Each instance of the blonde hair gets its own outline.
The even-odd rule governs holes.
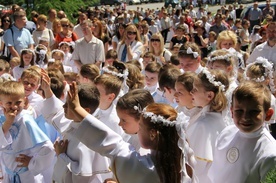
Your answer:
[[[137,28],[134,24],[132,24],[128,25],[125,29],[124,33],[125,37],[124,35],[122,39],[122,44],[126,43],[125,42],[125,40],[127,36],[126,37],[127,33],[127,32],[132,30],[136,31],[136,35],[135,40],[141,42],[141,39],[140,34]]]
[[[0,96],[14,96],[14,95],[18,96],[25,97],[25,92],[23,84],[21,82],[13,81],[5,81],[7,82],[0,83]]]
[[[237,36],[233,31],[229,30],[225,30],[225,31],[220,32],[217,38],[217,49],[221,49],[221,45],[222,41],[229,40],[233,41],[233,47],[235,48],[237,44]]]
[[[149,51],[155,55],[155,56],[158,55],[156,56],[162,55],[164,48],[164,40],[163,36],[159,33],[156,33],[152,35],[151,39],[158,38],[156,39],[160,39],[160,45],[159,49],[160,48],[158,53],[156,53],[155,54],[154,49],[152,45],[150,40],[149,48]]]

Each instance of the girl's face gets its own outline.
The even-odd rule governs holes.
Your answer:
[[[194,107],[193,105],[192,96],[190,92],[184,87],[182,83],[178,82],[176,82],[175,87],[175,91],[176,89],[175,96],[174,94],[177,104],[178,102],[178,106],[183,107],[188,107],[186,108],[190,109]]]
[[[223,40],[220,45],[220,46],[221,49],[226,48],[224,49],[234,48],[234,42],[231,40]]]
[[[123,35],[125,30],[126,29],[122,26],[119,26],[119,31],[120,35]]]
[[[33,54],[31,53],[27,53],[23,55],[23,61],[25,66],[26,66],[30,65],[31,61],[33,58]]]
[[[68,53],[70,49],[68,45],[64,44],[59,48],[65,53]]]
[[[150,138],[150,130],[143,120],[141,120],[141,122],[139,124],[139,130],[138,134],[139,140],[141,144],[142,147],[146,149],[151,149],[151,148],[153,145],[153,143],[151,139]]]
[[[213,61],[213,62],[210,66],[209,68],[211,69],[222,70],[227,73],[229,73],[231,71],[231,67],[226,65],[222,63],[217,61]]]
[[[156,37],[152,37],[150,41],[153,47],[158,48],[160,48],[160,38]]]
[[[153,73],[146,71],[145,72],[145,77],[146,85],[149,87],[155,86],[158,82],[158,73]]]
[[[214,42],[215,40],[215,36],[211,35],[209,35],[209,41]]]
[[[63,55],[62,57],[60,53],[60,55],[53,53],[52,56],[53,59],[63,61],[64,57],[63,59]]]
[[[197,81],[195,81],[193,85],[193,90],[191,92],[192,97],[192,101],[193,105],[199,107],[203,107],[207,106],[210,102],[211,101],[210,98],[210,92],[206,91],[204,87],[201,85],[203,84]]]
[[[137,30],[133,29],[129,29],[126,34],[128,40],[132,42],[133,41],[136,39],[137,34]]]
[[[139,130],[139,121],[141,120],[138,120],[127,112],[126,110],[117,109],[117,114],[120,119],[119,126],[123,129],[125,133],[130,134],[136,134]]]
[[[112,66],[114,61],[114,59],[112,58],[108,58],[110,59],[106,59],[106,61],[105,61],[108,65]]]

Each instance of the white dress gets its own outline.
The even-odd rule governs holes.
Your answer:
[[[5,135],[1,127],[0,133],[1,156],[2,168],[4,165],[5,174],[3,182],[8,183],[15,179],[19,177],[22,183],[50,183],[51,181],[45,179],[41,173],[46,170],[51,166],[55,154],[54,150],[53,145],[48,138],[39,128],[31,115],[30,115],[24,110],[16,116],[13,124],[8,133]],[[21,168],[17,167],[18,163],[14,159],[20,155],[18,154],[24,154],[32,157],[27,168]],[[1,126],[5,120],[4,116],[0,117]]]
[[[215,143],[216,139],[220,132],[224,129],[225,125],[221,113],[215,112],[209,112],[211,106],[207,106],[203,107],[201,111],[195,115],[190,118],[189,124],[186,131],[188,143],[189,143],[191,148],[194,150],[194,154],[198,163],[195,166],[195,174],[198,178],[200,182],[209,183],[210,181],[207,175],[207,171],[210,165],[213,160],[213,155],[215,147]]]
[[[276,162],[276,141],[264,127],[255,132],[251,133],[242,133],[236,126],[232,125],[224,129],[221,133],[217,139],[213,162],[209,170],[208,175],[212,181],[214,183],[259,183],[264,180],[266,173],[275,168]]]
[[[24,68],[18,66],[14,67],[12,71],[13,75],[13,76],[16,80],[17,81],[20,79],[22,74],[24,70],[28,69],[30,66],[31,65],[27,66],[22,67]]]

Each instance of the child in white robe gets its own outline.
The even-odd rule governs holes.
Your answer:
[[[276,141],[270,134],[268,130],[264,127],[265,121],[269,121],[269,120],[273,114],[273,110],[270,106],[270,91],[265,85],[252,81],[246,81],[239,85],[233,94],[232,111],[235,126],[233,125],[226,127],[217,138],[213,161],[208,173],[208,175],[213,183],[222,183],[220,182],[229,183],[258,183],[264,181],[268,172],[274,169],[275,172],[276,158]]]
[[[187,148],[183,148],[182,153],[178,148],[178,140],[181,140],[185,146],[188,145],[182,137],[180,139],[175,128],[178,124],[187,120],[180,117],[177,113],[171,106],[164,104],[150,104],[143,110],[136,106],[135,109],[141,112],[141,120],[138,135],[142,145],[145,148],[151,149],[154,153],[142,156],[137,152],[127,143],[123,141],[121,137],[88,113],[82,108],[80,106],[78,99],[76,82],[70,86],[70,91],[68,95],[68,105],[74,115],[75,121],[81,122],[76,134],[76,137],[90,148],[97,151],[111,159],[112,163],[112,169],[119,183],[134,183],[149,182],[153,183],[166,182],[192,182],[193,175],[187,172],[185,164],[187,163],[179,156],[185,157],[181,154],[186,152]],[[189,160],[192,156],[184,156]],[[180,160],[184,166],[181,166]]]
[[[141,147],[141,145],[137,134],[139,130],[140,113],[136,110],[135,111],[134,106],[139,106],[143,108],[150,104],[154,102],[153,98],[149,92],[149,91],[142,89],[136,89],[130,91],[119,99],[116,106],[117,114],[120,119],[119,126],[123,129],[125,133],[129,135],[131,137],[126,141],[129,143],[135,148],[135,150],[141,153],[145,154],[149,153],[149,151]]]
[[[52,143],[49,139],[40,129],[31,115],[27,111],[23,110],[25,104],[24,100],[25,100],[24,88],[21,82],[8,81],[1,84],[0,89],[0,103],[4,110],[4,116],[2,116],[0,120],[1,124],[0,136],[1,152],[1,162],[5,172],[4,178],[4,182],[18,182],[39,183],[43,182],[50,183],[48,177],[43,177],[42,172],[48,169],[51,165],[54,158],[54,151]]]
[[[107,173],[110,173],[108,159],[102,156],[98,153],[89,149],[82,143],[74,137],[74,134],[79,125],[79,123],[72,122],[71,112],[68,110],[66,102],[63,106],[63,103],[53,95],[49,85],[50,79],[45,71],[43,71],[43,79],[41,87],[44,91],[46,100],[43,103],[44,109],[42,112],[43,116],[46,118],[47,122],[52,124],[63,136],[69,143],[65,147],[61,147],[61,141],[55,143],[55,148],[58,158],[54,170],[53,178],[56,182],[73,183],[85,182],[90,183],[100,183],[104,181],[102,175],[105,177]],[[82,84],[79,92],[82,105],[87,110],[91,113],[95,111],[99,104],[100,95],[97,89],[94,85]],[[112,178],[112,175],[108,176]]]
[[[195,75],[193,72],[188,71],[178,77],[175,83],[175,90],[176,90],[175,94],[175,98],[178,105],[177,110],[179,113],[182,112],[187,116],[190,117],[189,121],[194,121],[194,119],[201,110],[203,108],[199,107],[195,107],[193,104],[191,92],[193,88],[193,84]]]
[[[223,72],[218,70],[213,70],[209,71],[207,68],[203,68],[202,72],[194,78],[193,89],[191,93],[194,106],[202,107],[202,110],[193,117],[193,120],[189,120],[189,125],[186,132],[187,134],[187,139],[191,147],[194,151],[195,156],[197,160],[197,163],[195,167],[195,172],[200,182],[209,183],[210,181],[207,176],[208,168],[213,160],[213,154],[215,146],[215,141],[218,135],[224,128],[226,126],[223,120],[222,111],[226,108],[227,104],[227,100],[223,92],[227,89],[228,83],[228,79],[227,75]]]
[[[222,112],[226,126],[234,124],[231,114],[230,110],[232,98],[232,94],[235,89],[238,85],[237,83],[238,67],[237,63],[235,61],[235,55],[234,55],[227,50],[225,49],[220,49],[222,50],[217,50],[212,52],[209,57],[208,60],[207,64],[209,69],[214,70],[221,70],[225,72],[228,75],[229,79],[229,86],[227,90],[225,91],[225,95],[227,99],[228,103],[227,107]]]

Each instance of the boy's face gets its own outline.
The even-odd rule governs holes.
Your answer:
[[[177,104],[178,102],[178,106],[183,107],[187,107],[189,109],[193,108],[192,96],[189,91],[187,91],[185,87],[180,82],[176,82],[175,87],[175,91],[176,89],[175,96],[174,94]]]
[[[68,107],[67,100],[66,103],[63,105],[65,117],[71,120],[75,120],[74,119],[75,116]]]
[[[0,95],[0,106],[4,108],[7,111],[16,111],[17,109],[17,114],[21,112],[23,109],[25,105],[25,98],[19,95],[14,95],[8,96],[4,95]]]
[[[28,96],[33,92],[38,89],[39,85],[39,82],[37,78],[33,78],[29,77],[31,78],[22,78],[21,81],[23,83],[25,92],[25,96]]]
[[[153,73],[146,71],[145,72],[145,76],[146,86],[150,87],[155,86],[158,82],[158,73]]]
[[[117,109],[117,114],[120,119],[119,126],[123,129],[125,133],[130,134],[136,134],[139,130],[139,120],[138,120],[127,112],[127,111],[119,109]]]
[[[106,94],[106,92],[105,87],[101,84],[97,84],[96,86],[100,94],[100,101],[99,108],[104,110],[108,108],[111,104],[112,100],[110,100],[110,98],[109,94]]]
[[[184,35],[184,31],[181,29],[176,29],[176,34],[177,36],[181,36]]]
[[[235,124],[240,131],[245,133],[249,133],[254,132],[261,128],[265,120],[270,120],[267,118],[270,118],[271,116],[268,117],[265,111],[264,112],[263,101],[263,97],[260,97],[257,101],[246,99],[242,101],[238,101],[235,97],[233,101],[233,105],[231,108],[232,116]]]
[[[198,68],[200,64],[198,60],[198,59],[187,58],[179,57],[179,60],[181,68],[185,71],[188,71],[195,72]]]
[[[174,96],[176,91],[175,90],[175,89],[164,87],[163,95],[170,103],[174,103],[175,96],[174,98]]]

